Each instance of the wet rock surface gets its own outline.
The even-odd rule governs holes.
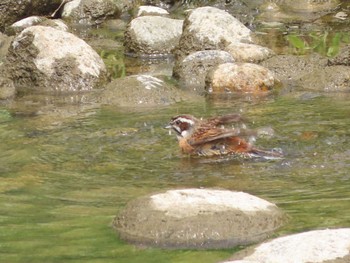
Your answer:
[[[258,21],[268,24],[273,25],[273,23],[284,23],[288,22],[295,23],[296,21],[303,22],[307,22],[312,23],[324,15],[331,12],[335,10],[339,7],[339,0],[319,1],[299,0],[295,1],[291,0],[286,0],[284,1],[265,1],[265,3],[259,7],[261,11],[257,18]]]
[[[345,66],[337,65],[339,66],[332,66],[314,70],[310,73],[303,76],[296,82],[296,85],[300,87],[304,90],[320,92],[350,92],[350,72],[349,67]]]
[[[238,253],[230,260],[224,262],[228,263],[253,262],[266,263],[277,262],[292,263],[296,262],[301,263],[345,263],[350,261],[350,228],[344,228],[342,229],[338,229],[316,230],[287,236],[274,239],[257,246],[253,248],[249,248]]]
[[[288,87],[292,90],[301,90],[319,92],[347,92],[350,90],[349,86],[350,80],[349,68],[346,64],[346,56],[342,55],[347,53],[345,49],[344,53],[339,55],[339,56],[329,60],[326,58],[316,54],[304,56],[284,55],[279,55],[262,62],[261,64],[272,71],[275,77],[281,81],[285,87]]]
[[[142,16],[132,20],[129,25],[125,33],[125,52],[135,56],[147,57],[154,56],[169,56],[174,48],[177,46],[182,32],[183,21],[159,16]]]
[[[116,79],[107,85],[106,89],[99,94],[100,99],[99,99],[102,104],[116,105],[122,107],[132,107],[136,108],[138,107],[142,108],[147,107],[164,106],[185,100],[195,99],[192,95],[188,95],[162,79],[148,75],[135,75],[122,78]]]
[[[118,231],[121,238],[136,244],[169,248],[227,248],[261,241],[284,223],[284,217],[280,210],[273,204],[257,197],[241,192],[236,192],[224,190],[202,189],[183,189],[181,190],[170,190],[162,193],[146,196],[130,202],[125,208],[115,219],[113,224]]]
[[[14,83],[17,91],[27,92],[29,90],[43,92],[70,92],[85,91],[93,89],[106,80],[106,69],[103,61],[97,53],[88,45],[82,40],[69,33],[43,26],[34,26],[26,29],[19,34],[14,40],[11,45],[5,62],[7,73]]]
[[[268,59],[259,64],[273,72],[274,76],[282,82],[284,86],[289,86],[293,87],[296,86],[295,80],[298,80],[307,74],[309,74],[316,70],[318,70],[327,67],[327,58],[321,56],[317,54],[302,56],[288,55],[278,55]]]
[[[278,4],[282,7],[282,9],[288,10],[290,12],[307,12],[305,11],[316,13],[328,12],[337,8],[339,4],[339,0],[316,1],[308,0],[307,1],[303,0],[285,0]]]
[[[256,93],[265,92],[271,90],[278,81],[269,70],[263,67],[256,64],[248,63],[226,63],[220,65],[216,67],[207,75],[206,82],[206,90],[210,93],[220,93],[243,92],[241,93],[250,92]]]
[[[208,72],[213,68],[218,65],[224,63],[235,62],[230,53],[224,51],[218,50],[205,50],[195,52],[189,55],[182,60],[177,62],[173,70],[173,76],[179,80],[180,84],[184,89],[193,91],[199,94],[203,94],[205,90],[205,78]]]

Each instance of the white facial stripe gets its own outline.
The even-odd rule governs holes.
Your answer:
[[[194,125],[194,121],[187,118],[180,117],[175,120],[178,120],[181,122],[184,122],[190,124],[190,125]]]

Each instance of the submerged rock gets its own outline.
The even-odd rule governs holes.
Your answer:
[[[305,22],[315,23],[313,22],[328,13],[333,11],[339,7],[339,0],[326,0],[322,1],[308,0],[285,0],[283,1],[264,1],[264,4],[259,7],[260,13],[256,18],[256,22],[261,22],[270,25],[274,22],[288,23]]]
[[[142,16],[136,18],[131,21],[125,33],[125,38],[124,42],[125,48],[125,52],[135,56],[166,56],[170,55],[172,51],[178,44],[182,31],[183,21],[159,16]]]
[[[194,51],[207,50],[223,50],[228,45],[232,43],[243,42],[252,42],[251,31],[230,14],[222,10],[212,7],[201,7],[193,10],[188,14],[184,22],[183,34],[180,39],[178,48],[175,53],[177,58],[181,59]]]
[[[327,66],[327,59],[317,54],[314,54],[306,56],[284,55],[277,55],[270,58],[260,63],[263,67],[267,68],[274,73],[275,78],[279,79],[285,86],[290,86],[292,87],[296,85],[295,82],[305,75],[314,71],[315,70],[323,68]]]
[[[290,89],[304,90],[320,92],[346,92],[350,91],[349,83],[350,81],[350,75],[349,66],[347,66],[346,50],[345,50],[343,54],[333,59],[328,59],[317,54],[314,54],[306,56],[280,55],[275,56],[262,62],[261,65],[268,68],[273,72],[274,76],[280,80],[284,85]]]
[[[188,96],[186,97],[185,93],[161,79],[159,78],[148,75],[135,75],[116,79],[107,85],[106,89],[99,94],[101,103],[123,107],[135,107],[139,108],[169,105],[183,100],[187,100]]]
[[[173,70],[173,76],[177,78],[180,82],[182,87],[187,90],[191,90],[196,92],[200,94],[204,93],[205,81],[206,76],[209,70],[218,65],[223,63],[234,62],[234,60],[231,55],[227,52],[219,50],[206,50],[195,52],[189,55],[182,60],[177,62]]]
[[[9,76],[13,81],[17,91],[22,91],[35,90],[41,92],[74,92],[91,90],[106,80],[106,69],[103,61],[95,51],[85,42],[72,34],[48,27],[40,26],[32,26],[22,31],[14,40],[11,45],[6,58],[6,69]]]
[[[254,243],[264,239],[284,223],[284,217],[280,210],[272,203],[246,193],[223,190],[203,189],[185,189],[181,190],[171,190],[161,193],[142,197],[129,203],[121,213],[114,219],[114,227],[118,230],[120,237],[132,243],[167,248],[226,248]]]
[[[207,75],[206,82],[206,90],[210,93],[214,93],[247,92],[251,92],[256,93],[265,92],[271,90],[277,81],[269,70],[261,66],[255,64],[247,63],[226,63],[220,65],[216,67]]]
[[[316,230],[287,236],[274,239],[257,246],[253,249],[249,248],[238,253],[229,261],[224,261],[227,263],[241,263],[245,262],[260,263],[270,263],[274,262],[293,263],[297,262],[300,263],[343,263],[350,262],[350,228],[344,228],[342,229],[338,229]]]
[[[316,69],[310,73],[302,76],[295,84],[303,90],[309,90],[319,92],[350,92],[350,70],[348,66],[336,65],[338,66],[331,66],[320,69]]]
[[[339,0],[328,0],[324,1],[306,0],[283,0],[285,1],[277,2],[280,4],[281,8],[289,11],[290,12],[299,12],[303,13],[307,12],[314,13],[326,13],[331,11],[334,10],[339,7]]]

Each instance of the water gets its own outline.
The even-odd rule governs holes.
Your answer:
[[[59,118],[51,113],[33,114],[15,114],[7,108],[0,108],[0,178],[0,253],[2,262],[162,262],[216,262],[229,257],[235,250],[212,250],[207,251],[179,250],[173,251],[135,247],[120,240],[111,226],[112,219],[128,201],[149,193],[181,187],[214,187],[247,192],[274,202],[289,215],[288,224],[275,235],[279,235],[312,229],[350,226],[350,172],[350,144],[349,140],[350,118],[350,104],[348,94],[323,96],[283,96],[254,100],[245,99],[220,102],[214,101],[200,102],[196,104],[181,104],[161,109],[152,109],[142,112],[132,112],[110,107],[102,107],[73,112],[69,117]],[[281,147],[286,154],[285,160],[270,162],[239,161],[219,162],[206,162],[200,159],[191,159],[180,154],[174,134],[170,136],[163,127],[174,114],[188,113],[203,117],[239,111],[250,120],[249,128],[270,127],[276,131],[273,138],[259,138],[255,144],[266,148]],[[56,105],[57,109],[66,107],[66,105]]]

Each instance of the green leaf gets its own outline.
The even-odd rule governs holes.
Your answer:
[[[286,37],[288,38],[287,39],[295,48],[303,50],[305,49],[305,42],[298,36],[294,35],[290,35]]]
[[[336,33],[334,37],[332,38],[331,45],[328,49],[327,54],[327,56],[331,57],[336,55],[339,51],[339,49],[341,37],[342,34],[340,33]]]

